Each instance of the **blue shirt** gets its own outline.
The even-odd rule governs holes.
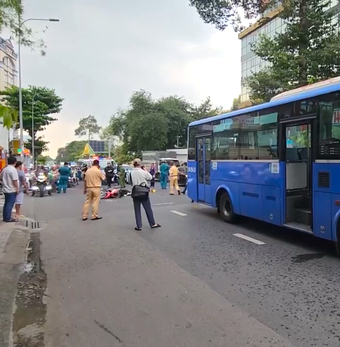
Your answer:
[[[59,170],[58,170],[61,176],[69,176],[70,174],[70,168],[65,166],[61,167],[60,166]]]
[[[168,174],[169,170],[169,168],[168,164],[164,163],[160,166],[160,172],[163,174]]]

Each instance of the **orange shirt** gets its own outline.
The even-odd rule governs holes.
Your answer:
[[[94,166],[92,167],[86,171],[85,178],[86,188],[100,188],[102,184],[102,180],[106,179],[105,178],[105,175],[102,173],[100,169]]]

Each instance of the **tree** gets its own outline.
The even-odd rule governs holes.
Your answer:
[[[19,23],[22,22],[24,13],[23,2],[22,0],[0,0],[0,32],[4,29],[6,29],[12,34],[18,38],[20,32],[21,40],[21,44],[25,46],[40,50],[42,55],[45,55],[45,50],[46,46],[43,40],[34,38],[34,33],[31,29],[24,24],[20,25]]]
[[[195,106],[191,105],[191,121],[197,120],[205,118],[219,114],[222,112],[222,107],[216,108],[212,105],[210,96],[209,98],[208,96],[199,106]]]
[[[81,137],[87,135],[88,135],[91,140],[94,134],[98,134],[101,128],[100,128],[95,117],[91,115],[88,115],[90,116],[80,119],[79,123],[79,127],[75,130],[75,135]]]
[[[47,150],[46,146],[48,142],[42,140],[42,137],[37,137],[37,132],[45,130],[47,126],[58,120],[50,115],[57,114],[61,111],[63,99],[57,95],[56,96],[55,90],[42,87],[30,86],[26,89],[22,89],[23,126],[24,130],[28,132],[32,139],[34,136],[38,155],[43,150]],[[1,91],[0,94],[3,98],[4,104],[17,112],[19,111],[19,89],[15,85],[3,91]],[[32,107],[33,105],[34,125],[34,129],[32,129]],[[30,141],[25,145],[31,150]],[[19,124],[17,124],[17,129],[19,128]],[[39,153],[39,145],[41,150]]]
[[[141,155],[141,151],[150,150],[162,150],[174,148],[186,148],[187,140],[187,130],[188,124],[192,121],[218,114],[222,109],[212,107],[210,98],[205,99],[199,106],[194,106],[181,97],[175,96],[164,97],[158,100],[153,100],[151,94],[143,90],[133,93],[130,99],[129,108],[126,110],[119,110],[111,117],[109,125],[105,130],[106,134],[118,137],[123,143],[120,149],[122,154],[130,156],[133,155]]]
[[[276,0],[246,0],[248,1],[240,0],[189,0],[190,5],[196,8],[198,13],[205,23],[212,24],[219,30],[224,30],[227,26],[232,26],[235,31],[242,31],[245,27],[242,23],[242,18],[248,19],[246,20],[257,18],[259,14],[261,14],[267,9],[275,5]]]
[[[65,162],[74,161],[80,158],[85,146],[87,142],[88,141],[72,141],[64,147],[58,149],[57,154],[56,161],[59,162]]]
[[[124,150],[123,146],[118,146],[114,149],[113,154],[113,159],[118,163],[124,164],[125,163],[129,164],[134,158],[134,156],[130,154],[126,154],[124,151]]]
[[[28,132],[30,136],[35,138],[36,152],[39,155],[43,150],[47,150],[47,146],[48,142],[42,140],[42,137],[37,137],[37,132],[45,130],[47,126],[58,120],[50,115],[59,113],[61,111],[63,99],[55,94],[55,90],[43,87],[31,86],[26,89],[22,89],[23,126],[24,130]],[[3,96],[3,100],[6,105],[17,113],[19,110],[19,89],[15,85],[0,92],[0,95]],[[32,107],[33,105],[34,125],[34,129],[32,129]],[[31,150],[31,140],[25,144],[27,148]],[[17,124],[17,129],[19,128],[19,124]]]
[[[239,95],[238,97],[233,99],[232,107],[231,107],[230,111],[235,111],[239,109],[239,106],[241,102],[241,96]]]
[[[284,19],[286,26],[285,32],[274,35],[273,39],[263,34],[257,44],[252,47],[253,52],[263,60],[270,63],[269,67],[250,76],[244,82],[250,90],[251,99],[269,100],[276,94],[302,86],[338,76],[340,69],[340,35],[338,29],[338,23],[333,21],[334,11],[329,10],[332,0],[290,0],[283,3],[283,9],[279,16]]]
[[[48,147],[49,141],[45,141],[43,136],[39,136],[35,138],[34,147],[34,155],[37,156],[41,155],[42,153],[43,152],[48,151]],[[29,140],[25,142],[25,148],[27,148],[32,151],[32,142],[30,138]]]
[[[49,163],[49,162],[53,162],[53,160],[50,156],[46,155],[48,156],[44,156],[40,154],[37,158],[37,163],[40,164],[45,165]]]

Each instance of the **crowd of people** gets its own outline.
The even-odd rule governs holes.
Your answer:
[[[151,165],[148,171],[138,157],[133,162],[133,167],[128,180],[132,187],[131,195],[133,202],[136,225],[135,230],[140,231],[142,228],[141,205],[144,208],[150,228],[159,228],[160,224],[156,223],[151,205],[149,194],[151,189],[155,187],[156,169],[155,163]],[[111,182],[114,181],[115,170],[109,162],[103,173],[100,168],[98,160],[94,160],[91,168],[87,170],[84,179],[84,193],[86,197],[83,208],[82,219],[84,221],[88,220],[89,208],[92,204],[91,221],[103,219],[98,214],[102,182],[106,181],[109,188],[111,187]],[[167,189],[168,180],[170,184],[170,195],[174,195],[174,189],[177,191],[178,195],[182,194],[177,181],[181,175],[186,177],[186,162],[179,168],[172,162],[163,162],[160,166],[160,183],[162,189]],[[119,179],[120,189],[124,188],[126,179],[125,170],[121,167],[120,171],[118,166],[117,170]],[[187,184],[182,192],[186,194]]]
[[[84,166],[71,169],[66,161],[63,166],[53,166],[50,170],[43,166],[38,167],[34,174],[34,178],[44,174],[58,193],[66,193],[68,184],[69,178],[75,175],[80,179],[84,179],[84,193],[86,197],[83,209],[82,217],[83,221],[87,221],[90,206],[92,206],[91,220],[99,220],[103,218],[98,215],[98,210],[100,199],[100,194],[103,181],[106,181],[109,188],[114,180],[114,177],[117,176],[121,188],[125,188],[126,174],[122,165],[115,170],[110,162],[102,173],[98,160],[94,160],[91,167]],[[13,157],[8,157],[8,165],[1,171],[1,177],[5,199],[3,210],[3,221],[8,223],[11,222],[17,222],[21,215],[21,207],[24,201],[24,194],[28,192],[31,184],[32,177],[27,181],[22,162]],[[136,158],[133,162],[133,168],[131,171],[129,179],[132,189],[131,195],[133,202],[136,225],[135,230],[142,230],[141,205],[144,209],[151,228],[159,228],[160,224],[156,223],[152,209],[149,196],[150,190],[154,188],[155,184],[156,168],[155,164],[151,164],[149,171],[144,167],[140,159]],[[186,175],[186,162],[179,168],[172,162],[163,162],[160,166],[160,183],[162,189],[167,189],[168,181],[170,186],[170,195],[174,195],[175,190],[179,196],[182,191],[179,189],[178,180],[181,175]],[[15,206],[15,213],[13,216],[12,211]],[[182,193],[186,193],[186,185]]]
[[[23,171],[23,163],[19,161],[14,157],[8,157],[8,164],[2,171],[1,176],[3,187],[3,193],[5,197],[5,201],[3,209],[3,221],[8,223],[13,222],[17,222],[21,215],[21,206],[23,205],[24,197],[24,193],[28,191],[28,187],[25,174]],[[12,212],[15,205],[15,215],[12,215]]]

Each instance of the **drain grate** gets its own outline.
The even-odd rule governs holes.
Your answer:
[[[26,227],[32,229],[32,230],[39,229],[40,227],[40,222],[36,221],[30,221],[26,220]]]

